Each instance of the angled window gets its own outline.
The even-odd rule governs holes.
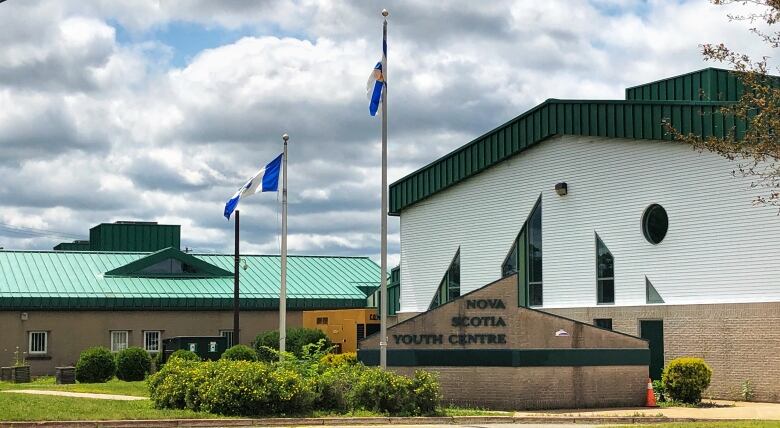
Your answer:
[[[649,304],[665,303],[665,302],[653,285],[647,277],[645,277],[646,283],[646,303]]]
[[[597,290],[597,304],[614,304],[614,258],[612,254],[597,234],[595,235],[596,243],[596,268]]]
[[[514,274],[518,272],[518,266],[517,247],[518,243],[516,239],[511,248],[509,253],[502,264],[502,278]]]
[[[543,306],[542,271],[542,218],[541,197],[528,220],[527,263],[528,269],[528,301],[530,306]]]
[[[460,268],[459,249],[456,253],[454,258],[447,270],[431,303],[429,310],[442,305],[460,296]]]
[[[542,213],[540,196],[511,247],[501,267],[502,278],[516,273],[518,277],[518,305],[522,307],[543,306],[542,271]]]

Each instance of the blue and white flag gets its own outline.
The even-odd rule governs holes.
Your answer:
[[[241,198],[249,196],[259,192],[274,192],[278,190],[278,184],[283,154],[280,155],[261,169],[240,188],[237,191],[226,203],[224,211],[224,216],[229,220],[231,215],[237,207]]]
[[[375,117],[381,101],[382,92],[386,85],[382,68],[383,61],[385,61],[387,56],[387,46],[386,39],[383,39],[383,57],[382,61],[378,62],[370,74],[367,84],[367,94],[370,101],[369,108],[369,114]]]

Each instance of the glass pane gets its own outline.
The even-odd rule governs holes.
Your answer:
[[[541,213],[541,205],[538,205],[530,217],[528,227],[528,258],[529,274],[528,276],[529,282],[542,282],[542,236]]]
[[[668,229],[668,217],[665,209],[661,206],[656,204],[649,207],[646,211],[643,220],[643,231],[647,240],[654,244],[660,243],[664,238]]]
[[[610,278],[614,277],[614,259],[611,253],[604,244],[597,236],[596,240],[597,244],[597,278]]]
[[[502,278],[513,274],[517,272],[518,259],[517,256],[517,241],[515,241],[505,261],[502,265]]]
[[[460,296],[460,272],[459,253],[457,253],[449,269],[447,277],[448,285],[448,297],[447,301],[450,301]]]
[[[542,291],[542,283],[529,283],[529,306],[543,306]]]
[[[603,280],[598,280],[598,292],[597,290],[598,303],[614,303],[614,279],[605,279]]]

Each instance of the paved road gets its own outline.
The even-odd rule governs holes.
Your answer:
[[[597,425],[569,424],[475,424],[463,425],[442,424],[438,425],[392,425],[392,427],[395,428],[514,428],[518,427],[523,428],[595,428]],[[349,428],[374,428],[391,425],[359,425],[354,426],[350,425]],[[322,428],[321,424],[320,426],[300,427],[298,428]]]

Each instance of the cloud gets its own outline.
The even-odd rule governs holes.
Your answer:
[[[301,254],[367,255],[379,260],[380,120],[368,117],[365,87],[368,72],[380,55],[381,2],[284,1],[120,0],[27,2],[14,0],[0,4],[0,175],[0,222],[85,236],[91,225],[114,220],[151,220],[182,225],[182,244],[200,252],[232,252],[233,224],[222,217],[223,204],[248,177],[282,150],[280,134],[289,133],[290,251]],[[575,4],[564,0],[541,2],[393,2],[389,22],[389,175],[392,182],[549,98],[621,98],[625,87],[706,66],[697,45],[722,40],[753,54],[761,50],[744,23],[727,21],[727,10],[699,1],[672,2],[652,0],[641,6],[622,0],[597,0]],[[242,248],[248,252],[277,253],[278,247],[279,196],[260,193],[241,202]],[[178,49],[191,50],[198,40],[160,39],[157,35],[183,21],[213,31],[240,32],[242,38],[200,50],[182,65],[169,62]],[[63,237],[31,237],[0,230],[0,247],[49,249]],[[391,265],[399,261],[398,219],[389,218]]]

